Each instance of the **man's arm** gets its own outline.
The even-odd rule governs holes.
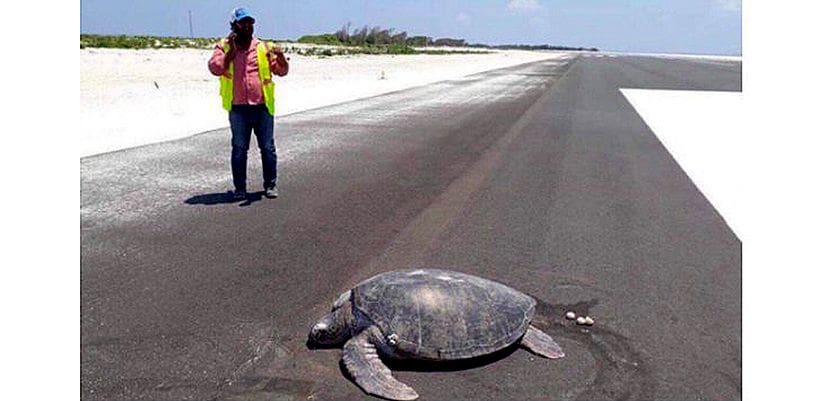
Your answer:
[[[227,72],[229,64],[233,59],[235,46],[232,42],[232,38],[229,36],[226,40],[218,42],[215,46],[212,56],[208,62],[208,66],[211,73],[216,76],[222,76]],[[229,43],[229,48],[228,52],[224,52],[224,43]]]

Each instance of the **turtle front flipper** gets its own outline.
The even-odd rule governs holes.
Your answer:
[[[410,387],[394,378],[391,372],[380,359],[375,345],[371,340],[372,331],[378,331],[372,327],[360,333],[347,341],[343,348],[343,361],[346,368],[357,385],[369,394],[393,400],[415,400],[419,395]]]
[[[531,325],[529,325],[527,330],[521,341],[521,345],[534,353],[551,359],[563,358],[565,355],[561,348],[550,336]]]

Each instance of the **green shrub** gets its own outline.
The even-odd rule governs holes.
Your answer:
[[[190,38],[168,37],[140,36],[130,36],[120,35],[116,36],[100,35],[90,35],[80,34],[80,44],[81,48],[114,48],[135,49],[158,48],[194,48],[203,49],[212,48],[219,38]]]
[[[414,54],[419,53],[415,49],[409,46],[404,44],[395,43],[390,45],[386,48],[386,54]]]
[[[304,43],[324,45],[340,45],[342,44],[338,38],[333,34],[321,34],[319,35],[306,35],[301,37],[296,41],[299,43]]]

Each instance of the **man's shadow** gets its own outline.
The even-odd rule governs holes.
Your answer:
[[[199,195],[194,196],[185,200],[185,203],[191,205],[214,205],[238,203],[240,207],[248,206],[262,199],[265,191],[255,192],[248,192],[244,199],[235,199],[233,195],[233,191],[229,191],[225,192]]]

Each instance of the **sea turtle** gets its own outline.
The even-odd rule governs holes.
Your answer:
[[[562,358],[564,354],[559,345],[549,336],[530,324],[537,303],[532,297],[499,283],[463,273],[437,269],[423,269],[386,272],[367,279],[339,296],[332,306],[332,311],[317,322],[310,331],[308,345],[312,347],[343,345],[343,362],[354,381],[367,393],[389,399],[402,400],[414,400],[419,396],[412,388],[395,379],[380,358],[407,359],[431,361],[449,361],[471,358],[489,354],[518,343],[538,355],[550,358]]]

